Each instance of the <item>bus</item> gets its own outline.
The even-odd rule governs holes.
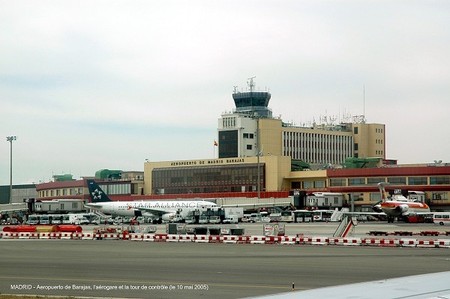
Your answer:
[[[450,224],[450,212],[434,212],[433,215],[433,222],[436,224],[444,225],[445,224]]]
[[[297,210],[293,211],[285,211],[281,212],[279,219],[280,222],[313,222],[330,221],[334,210]]]
[[[309,208],[340,208],[343,206],[344,202],[344,196],[342,193],[324,192],[315,192],[313,193],[307,194],[305,201],[305,206]]]

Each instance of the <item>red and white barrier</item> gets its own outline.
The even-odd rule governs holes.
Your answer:
[[[195,235],[194,237],[194,235],[190,235],[186,234],[187,235],[179,235],[178,242],[193,242],[194,240]]]
[[[143,234],[139,233],[129,233],[128,235],[127,233],[128,237],[127,239],[128,239],[132,241],[143,241]]]
[[[419,247],[433,248],[438,247],[438,242],[434,240],[417,240],[416,246]]]
[[[94,234],[92,233],[83,233],[82,236],[82,240],[93,240],[94,238]]]
[[[329,239],[328,237],[318,236],[313,236],[312,238],[311,236],[310,244],[313,245],[328,245],[329,243]]]
[[[179,238],[179,235],[175,234],[168,234],[167,237],[166,242],[178,242]]]
[[[438,239],[437,242],[439,244],[437,244],[439,248],[450,248],[450,239]]]
[[[50,239],[50,232],[40,232],[39,235],[39,239]]]
[[[143,234],[143,241],[150,242],[154,242],[155,240],[155,234],[145,233],[147,234]]]
[[[72,234],[74,233],[70,232],[63,232],[61,233],[60,234],[60,239],[72,239]]]
[[[18,238],[21,239],[30,239],[31,233],[32,232],[19,232],[18,234]]]
[[[252,244],[265,244],[266,242],[266,236],[250,236],[249,239],[249,243]]]
[[[118,233],[103,233],[102,235],[101,233],[101,238],[105,239],[106,240],[116,240],[120,239]]]
[[[230,244],[236,244],[238,240],[237,236],[231,235],[222,235],[224,236],[220,236],[220,242]]]
[[[83,233],[79,232],[76,232],[72,233],[72,239],[79,240],[81,240],[83,236]]]
[[[297,244],[304,245],[304,244],[311,245],[312,239],[312,237],[308,236],[301,235],[297,235]]]
[[[384,239],[374,238],[366,238],[362,239],[362,245],[371,246],[381,246],[381,241]]]
[[[30,239],[39,239],[40,237],[40,236],[39,232],[31,232],[30,237]]]
[[[210,235],[209,238],[209,242],[212,243],[220,243],[222,242],[221,237],[220,235]]]
[[[330,238],[329,244],[341,245],[348,246],[357,246],[362,244],[361,238]]]
[[[60,239],[61,234],[58,232],[50,232],[49,237],[51,239]]]
[[[168,234],[155,234],[154,237],[154,241],[157,242],[166,242],[167,240]]]
[[[400,245],[404,247],[416,247],[417,243],[417,239],[403,238],[401,239],[400,240]]]
[[[438,248],[450,248],[450,239],[426,240],[411,238],[398,238],[392,239],[372,237],[364,238],[337,237],[337,238],[321,236],[306,236],[302,235],[292,236],[265,236],[261,235],[249,236],[223,235],[190,235],[142,233],[97,233],[65,232],[4,232],[0,232],[0,237],[4,239],[72,239],[91,240],[95,238],[99,239],[116,240],[146,241],[155,242],[192,242],[201,243],[260,244],[303,244],[314,245],[369,246],[392,247],[397,247],[401,246],[405,247]]]
[[[279,238],[280,244],[289,245],[291,245],[296,244],[297,240],[298,239],[294,236],[280,236]]]
[[[17,239],[19,237],[17,232],[3,232],[3,234],[2,238],[5,239]]]
[[[195,235],[194,238],[194,242],[199,243],[209,243],[210,241],[210,236],[208,235]]]
[[[119,238],[123,240],[130,240],[131,238],[131,234],[133,234],[126,231],[124,232],[119,234]]]

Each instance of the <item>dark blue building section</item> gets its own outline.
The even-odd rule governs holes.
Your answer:
[[[225,158],[238,157],[238,130],[232,130],[228,131],[223,131],[219,132],[219,145],[220,143],[219,152],[219,158]]]

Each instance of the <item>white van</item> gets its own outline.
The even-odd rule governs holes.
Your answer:
[[[436,224],[444,225],[445,224],[450,224],[450,212],[437,212],[433,213],[433,222]]]

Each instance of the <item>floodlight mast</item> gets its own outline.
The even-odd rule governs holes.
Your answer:
[[[12,168],[13,170],[12,163],[12,143],[18,138],[15,136],[7,136],[6,139],[9,143],[10,141],[10,182],[9,203],[12,203]]]

